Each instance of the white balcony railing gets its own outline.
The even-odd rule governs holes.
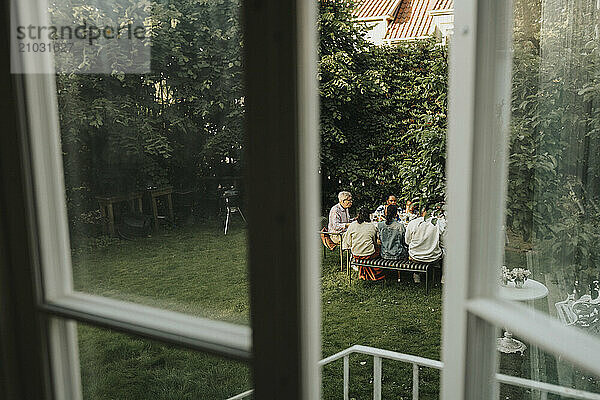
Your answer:
[[[343,358],[343,400],[349,400],[349,355],[354,354],[361,354],[373,356],[373,400],[381,400],[382,364],[382,359],[388,359],[413,364],[412,400],[419,400],[419,367],[433,368],[439,370],[443,369],[443,363],[439,361],[392,351],[360,345],[355,345],[319,361],[319,367]],[[546,400],[549,393],[575,399],[586,400],[600,400],[600,394],[570,388],[497,373],[496,378],[498,383],[530,389],[539,393],[541,400]],[[230,398],[227,400],[240,400],[252,397],[253,389]]]

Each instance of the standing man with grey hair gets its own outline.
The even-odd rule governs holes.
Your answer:
[[[331,208],[329,215],[328,232],[344,233],[347,229],[351,221],[348,209],[352,206],[352,196],[350,192],[346,191],[341,191],[338,195],[339,202]],[[337,244],[340,244],[340,235],[331,235],[331,240]]]

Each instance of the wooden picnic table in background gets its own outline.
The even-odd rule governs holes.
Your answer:
[[[166,186],[168,187],[149,189],[147,191],[150,196],[153,216],[154,226],[154,230],[158,232],[158,217],[157,198],[162,196],[166,196],[167,202],[168,213],[171,223],[174,223],[173,204],[172,200],[173,186]]]
[[[132,213],[135,212],[135,202],[137,199],[137,207],[140,214],[142,213],[142,202],[143,192],[131,192],[131,193],[102,196],[96,196],[102,216],[107,219],[107,231],[111,236],[115,236],[114,205],[121,202],[128,202]]]

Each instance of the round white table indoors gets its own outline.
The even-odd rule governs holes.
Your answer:
[[[514,301],[531,301],[543,298],[548,295],[548,288],[542,283],[532,279],[527,279],[522,288],[516,288],[514,282],[509,282],[507,286],[500,286],[499,291],[499,296],[504,299]],[[511,332],[505,331],[504,336],[497,339],[497,350],[504,353],[515,353],[519,352],[522,354],[527,347],[524,343],[513,338]]]

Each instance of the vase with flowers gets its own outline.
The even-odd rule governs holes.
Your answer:
[[[523,287],[526,280],[531,276],[531,272],[529,270],[521,268],[515,268],[510,271],[511,280],[514,281],[516,289],[517,288],[521,288]]]

